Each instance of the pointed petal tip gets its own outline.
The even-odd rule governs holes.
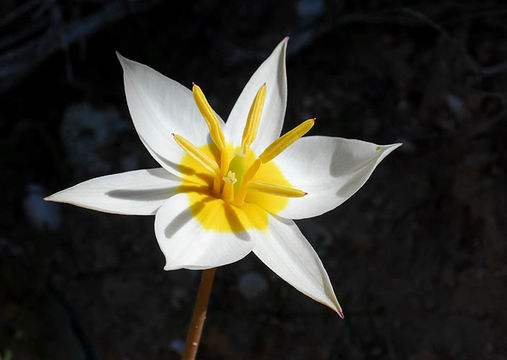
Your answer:
[[[389,153],[393,151],[403,145],[403,143],[392,143],[394,144],[382,145],[377,145],[377,150],[382,150],[383,152],[388,151]]]
[[[289,41],[290,37],[288,36],[287,36],[282,40],[286,43]]]
[[[332,310],[342,319],[344,319],[344,315],[341,306],[336,298],[332,302],[333,305],[322,303],[323,304]]]
[[[344,319],[344,316],[343,311],[339,310],[337,312],[341,319]]]
[[[387,146],[386,146],[385,150],[389,152],[387,153],[390,153],[404,144],[400,143],[393,143],[395,144],[391,144]]]
[[[122,55],[117,51],[115,51],[116,55],[121,66],[125,73],[127,71],[129,64],[132,61]]]
[[[124,62],[126,58],[119,53],[119,52],[115,50],[115,53],[117,57],[121,64],[122,63]]]
[[[59,202],[60,202],[60,199],[56,198],[58,197],[56,196],[59,192],[56,193],[45,197],[43,199],[44,201]]]

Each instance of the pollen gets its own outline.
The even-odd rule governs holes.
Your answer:
[[[224,182],[228,182],[234,185],[237,181],[236,176],[235,178],[235,173],[233,171],[229,171],[227,175],[228,176],[224,176],[223,179]]]
[[[203,205],[207,209],[218,201],[222,201],[219,212],[233,214],[236,209],[246,211],[246,217],[251,218],[256,228],[263,228],[268,217],[261,216],[258,210],[250,210],[260,208],[274,214],[280,211],[288,204],[289,199],[308,195],[302,190],[294,188],[284,176],[273,160],[281,153],[310,130],[316,122],[313,118],[305,121],[273,142],[259,156],[251,149],[259,132],[266,97],[267,87],[264,83],[256,93],[247,117],[240,144],[233,144],[226,142],[219,120],[199,86],[193,84],[192,90],[195,102],[208,127],[212,143],[198,147],[179,135],[173,134],[176,142],[186,153],[179,164],[183,174],[183,188],[191,186],[196,189],[196,193],[189,193],[190,208],[201,209]],[[215,225],[206,221],[207,226],[222,231],[229,231],[231,218],[229,224]],[[199,206],[193,202],[202,202],[205,196],[212,196],[215,200],[210,200]],[[250,217],[247,212],[252,212]]]

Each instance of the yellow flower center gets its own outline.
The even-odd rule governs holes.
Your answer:
[[[200,88],[194,84],[192,89],[196,103],[209,128],[212,143],[198,147],[179,135],[173,133],[175,141],[187,152],[178,165],[184,180],[178,190],[187,194],[192,214],[205,229],[221,232],[240,232],[250,228],[265,230],[268,224],[267,211],[276,214],[288,205],[288,197],[301,197],[307,193],[294,188],[284,176],[280,170],[271,160],[311,129],[314,123],[314,119],[307,120],[275,141],[258,156],[249,148],[256,137],[263,108],[266,92],[266,85],[262,86],[257,93],[250,110],[242,138],[241,146],[234,148],[232,144],[226,143],[218,120]]]

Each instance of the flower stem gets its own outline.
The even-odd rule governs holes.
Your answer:
[[[182,360],[194,360],[196,356],[203,328],[206,317],[206,313],[215,274],[216,268],[203,270],[196,300],[190,325],[188,331],[184,350]]]

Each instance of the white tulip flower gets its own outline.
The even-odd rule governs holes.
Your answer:
[[[161,167],[127,172],[95,178],[49,196],[46,200],[68,203],[103,212],[132,215],[155,215],[155,235],[166,258],[165,270],[214,268],[240,260],[251,251],[274,272],[302,293],[343,315],[327,273],[317,254],[292,219],[301,219],[320,215],[337,207],[350,197],[364,184],[378,164],[401,144],[383,145],[335,137],[315,136],[302,137],[314,125],[314,119],[307,120],[280,138],[286,107],[287,90],[285,60],[287,37],[261,65],[247,83],[225,123],[211,108],[200,88],[194,84],[192,91],[146,66],[118,55],[124,71],[125,92],[133,123],[143,144]]]

